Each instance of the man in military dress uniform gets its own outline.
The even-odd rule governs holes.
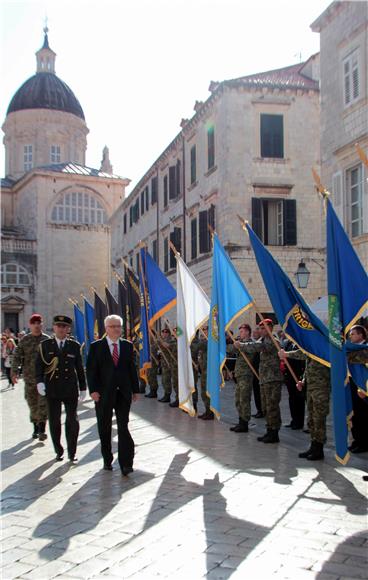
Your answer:
[[[42,332],[43,321],[41,314],[33,314],[29,320],[30,332],[21,339],[15,351],[12,363],[11,372],[11,376],[14,384],[18,382],[19,368],[22,368],[23,376],[25,384],[25,398],[30,410],[30,420],[33,425],[34,429],[32,437],[44,441],[47,437],[45,432],[47,417],[47,408],[45,398],[39,395],[37,388],[35,361],[39,346],[41,342],[50,337]]]
[[[265,414],[267,431],[264,436],[258,437],[258,441],[265,443],[279,443],[279,438],[278,434],[281,424],[280,404],[281,396],[281,390],[283,382],[283,376],[280,367],[280,362],[277,349],[269,334],[273,329],[273,323],[271,319],[263,319],[259,324],[261,336],[261,342],[245,343],[242,347],[243,352],[249,354],[260,353],[260,363],[259,368],[260,386],[262,402],[262,408]],[[274,340],[278,342],[276,336]]]
[[[79,431],[79,424],[77,413],[78,397],[83,401],[86,396],[86,383],[82,360],[80,344],[67,336],[72,324],[71,318],[59,315],[54,317],[53,324],[54,338],[43,341],[40,345],[36,360],[36,371],[37,389],[40,395],[46,397],[48,411],[50,432],[56,455],[56,461],[63,460],[64,450],[61,444],[61,416],[62,402],[64,405],[66,414],[65,429],[68,457],[71,462],[76,462],[76,450]]]

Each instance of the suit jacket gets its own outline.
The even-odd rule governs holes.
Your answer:
[[[132,397],[132,393],[139,393],[139,382],[135,362],[134,352],[132,343],[125,339],[119,339],[120,352],[117,366],[115,367],[106,337],[92,343],[88,354],[87,363],[87,380],[90,393],[97,392],[101,395],[101,403],[114,401],[117,388],[121,392],[125,399],[130,403]]]
[[[81,353],[81,346],[77,341],[67,338],[61,353],[55,338],[51,338],[40,343],[39,347],[39,351],[36,357],[36,379],[37,383],[44,382],[46,387],[46,396],[60,399],[78,397],[79,391],[86,390],[86,382]]]

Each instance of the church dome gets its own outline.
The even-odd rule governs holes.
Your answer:
[[[78,100],[68,85],[51,72],[38,72],[26,81],[18,90],[13,97],[8,107],[7,114],[17,111],[28,109],[48,109],[66,112],[73,114],[84,120],[85,120],[83,110]]]

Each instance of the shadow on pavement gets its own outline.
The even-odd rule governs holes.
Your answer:
[[[332,577],[337,575],[336,566],[347,567],[344,573],[341,568],[337,576],[349,577],[351,575],[355,578],[367,579],[367,574],[368,556],[366,550],[365,557],[355,555],[358,553],[362,554],[362,550],[357,550],[358,546],[361,548],[368,539],[368,532],[360,532],[349,537],[339,544],[328,560],[324,563],[322,568],[315,577],[317,579],[323,580],[328,577]],[[341,556],[345,559],[341,564],[341,558],[337,559],[336,556]]]

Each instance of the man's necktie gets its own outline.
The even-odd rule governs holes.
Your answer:
[[[113,350],[112,357],[114,365],[116,366],[118,365],[119,355],[118,351],[118,347],[117,343],[113,343]]]
[[[61,354],[63,351],[63,343],[64,345],[63,341],[60,341],[60,345],[59,348]]]

